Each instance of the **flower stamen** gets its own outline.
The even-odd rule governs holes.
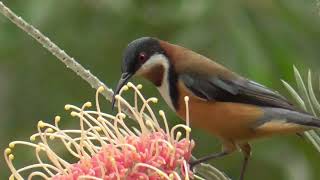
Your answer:
[[[158,120],[151,106],[157,103],[158,99],[153,97],[145,99],[141,93],[142,85],[135,86],[131,83],[127,83],[116,96],[118,111],[116,115],[112,115],[102,112],[99,100],[99,95],[106,89],[99,87],[95,95],[95,106],[96,110],[91,110],[92,102],[86,102],[80,107],[69,104],[65,105],[65,110],[71,110],[70,115],[79,120],[80,127],[73,129],[61,129],[60,124],[61,120],[61,116],[55,116],[53,124],[47,123],[41,120],[37,125],[37,132],[30,136],[30,142],[26,141],[14,141],[10,143],[8,148],[4,152],[5,160],[12,173],[9,179],[12,180],[15,178],[19,180],[37,178],[55,180],[90,179],[94,180],[113,179],[150,179],[189,180],[192,173],[189,169],[187,163],[190,159],[194,143],[190,138],[189,115],[186,113],[186,125],[182,124],[176,125],[170,130],[166,116],[163,110],[159,111],[161,123],[166,129],[162,129]],[[18,169],[16,169],[13,163],[14,156],[13,151],[17,145],[33,148],[35,152],[35,163]],[[120,95],[130,89],[134,91],[134,99],[133,106],[125,99]],[[60,147],[64,147],[65,151],[72,156],[71,160],[62,159]],[[135,126],[131,127],[127,122],[130,118],[137,122]],[[185,130],[186,138],[181,131],[176,131],[179,127]],[[124,109],[131,113],[129,118],[124,114]],[[186,108],[188,111],[188,97],[185,97]],[[137,106],[141,104],[140,108]]]

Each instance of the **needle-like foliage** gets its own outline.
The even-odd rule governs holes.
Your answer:
[[[308,72],[307,82],[304,82],[298,69],[294,66],[293,68],[297,86],[297,90],[294,89],[290,84],[283,80],[282,81],[285,87],[287,88],[291,95],[300,107],[301,108],[307,112],[317,117],[319,117],[320,111],[320,104],[315,94],[316,94],[314,88],[312,74],[310,70]],[[304,133],[308,139],[314,146],[320,153],[320,131],[318,130],[311,130]]]

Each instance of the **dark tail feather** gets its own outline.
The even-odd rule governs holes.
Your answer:
[[[267,118],[272,119],[284,119],[287,121],[285,122],[297,124],[305,126],[314,127],[320,128],[320,119],[316,117],[309,114],[295,111],[285,109],[277,108],[264,108],[265,112],[266,120]]]
[[[307,126],[320,128],[320,119],[317,118],[309,115],[307,116],[311,116],[309,118],[300,120],[298,121],[292,121],[295,123]]]

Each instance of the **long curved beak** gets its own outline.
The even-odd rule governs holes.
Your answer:
[[[132,76],[134,74],[128,73],[123,73],[121,76],[121,77],[114,92],[114,94],[112,100],[112,109],[114,108],[115,104],[115,97],[119,92],[120,90],[127,82]]]

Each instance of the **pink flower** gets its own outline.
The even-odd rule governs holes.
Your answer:
[[[156,98],[145,99],[139,91],[142,87],[141,85],[135,86],[131,83],[127,83],[116,97],[118,106],[118,113],[114,116],[101,112],[99,102],[98,95],[105,89],[99,88],[96,94],[96,110],[86,110],[93,105],[89,102],[85,103],[81,108],[71,105],[66,105],[65,110],[72,110],[71,115],[78,118],[80,123],[80,129],[60,129],[60,117],[56,116],[54,125],[40,121],[38,124],[38,132],[30,137],[31,142],[21,141],[13,141],[5,151],[5,159],[12,173],[11,178],[23,179],[22,172],[29,172],[28,178],[38,176],[45,179],[60,180],[92,179],[99,180],[128,179],[126,180],[145,179],[153,180],[160,179],[188,179],[193,178],[193,174],[189,169],[187,163],[190,159],[192,150],[194,146],[194,142],[189,139],[191,129],[187,125],[179,124],[169,129],[164,112],[160,109],[159,113],[164,123],[165,129],[161,128],[157,119],[149,104],[158,102]],[[14,157],[11,150],[17,145],[26,145],[35,149],[36,163],[16,170],[13,161]],[[120,95],[130,88],[134,90],[134,107]],[[61,153],[54,151],[59,147],[64,147],[74,159],[74,161],[68,161],[62,158]],[[124,112],[125,109],[137,123],[138,127],[129,127]],[[175,131],[179,128],[183,128],[185,132]],[[187,106],[188,100],[188,96],[185,99]],[[186,136],[182,138],[184,132]],[[63,146],[57,146],[58,143]]]

